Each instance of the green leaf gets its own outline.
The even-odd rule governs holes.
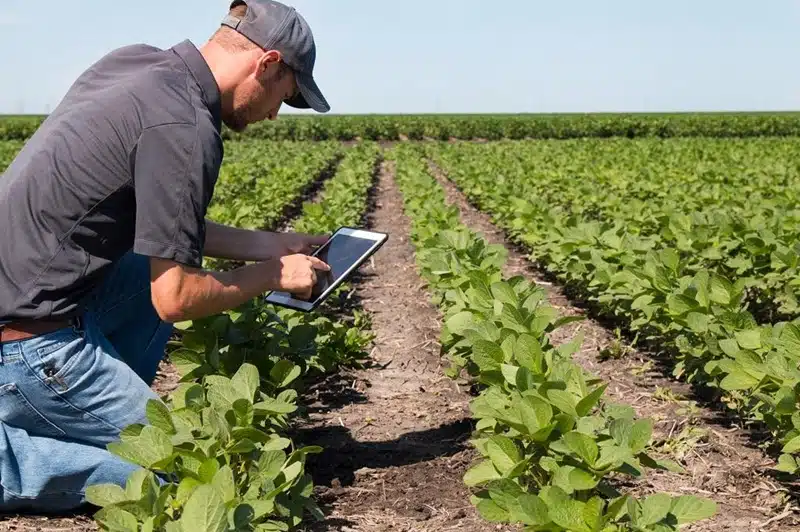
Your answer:
[[[262,476],[269,479],[273,479],[277,477],[286,461],[286,454],[281,450],[264,451],[259,459],[258,464],[258,468]]]
[[[641,505],[641,513],[639,521],[639,525],[651,525],[657,523],[666,517],[670,511],[672,503],[672,499],[668,494],[660,493],[656,493],[645,498]]]
[[[696,333],[701,334],[707,332],[710,319],[708,315],[697,313],[699,312],[690,312],[686,317],[687,324],[692,331]]]
[[[629,444],[631,450],[633,454],[637,454],[643,451],[649,443],[652,436],[653,428],[653,421],[648,418],[646,419],[641,419],[633,423],[631,430]]]
[[[541,360],[543,356],[541,344],[536,338],[528,334],[522,334],[516,339],[515,357],[519,364],[529,370],[535,373],[540,373]]]
[[[761,335],[759,329],[753,329],[749,330],[736,332],[735,335],[736,340],[743,349],[755,350],[761,348]]]
[[[508,384],[515,386],[517,382],[517,377],[520,367],[506,364],[501,364],[501,371]]]
[[[87,501],[95,506],[102,507],[108,506],[128,499],[125,491],[121,486],[114,484],[99,484],[88,486],[85,491],[85,496]]]
[[[464,311],[466,312],[460,312],[450,317],[446,322],[447,329],[452,333],[458,335],[463,335],[463,333],[466,329],[471,328],[474,322],[473,313]]]
[[[256,527],[256,532],[289,532],[289,525],[283,522],[270,520],[263,523],[258,524]]]
[[[232,469],[227,464],[220,468],[214,477],[211,484],[216,487],[220,494],[224,503],[226,504],[234,499],[236,495],[233,473]]]
[[[553,413],[551,405],[536,397],[528,396],[515,396],[512,404],[519,414],[522,422],[528,430],[530,434],[534,434],[542,428],[547,426],[552,419]]]
[[[493,480],[502,478],[502,476],[494,466],[492,460],[485,460],[470,468],[464,475],[463,481],[466,485],[471,487]]]
[[[237,504],[232,513],[233,517],[233,523],[236,530],[251,530],[252,523],[256,518],[256,512],[252,505],[248,503]]]
[[[740,350],[738,342],[735,339],[729,338],[727,339],[721,340],[718,342],[719,346],[725,354],[732,358],[734,358],[738,355]]]
[[[499,369],[501,364],[504,360],[504,354],[500,345],[494,342],[490,342],[485,340],[478,340],[474,342],[472,350],[472,360],[480,367],[481,371],[487,371]]]
[[[279,401],[275,399],[269,398],[254,405],[254,411],[259,414],[287,414],[296,411],[298,407],[296,405]]]
[[[569,468],[568,479],[570,486],[573,490],[579,491],[593,489],[596,487],[600,479],[595,477],[592,473],[576,467],[564,466]]]
[[[563,390],[554,389],[547,392],[547,397],[551,404],[566,414],[575,418],[581,417],[577,413],[574,395],[568,392]]]
[[[510,284],[506,282],[500,282],[492,284],[491,291],[495,299],[500,301],[505,304],[509,304],[515,306],[519,304],[518,296]]]
[[[173,351],[169,354],[170,360],[175,366],[181,376],[185,376],[202,366],[205,362],[204,358],[202,354],[185,348],[181,348]]]
[[[192,477],[185,477],[180,482],[177,489],[176,497],[176,501],[182,505],[186,502],[196,488],[204,483]]]
[[[599,453],[599,449],[596,443],[590,436],[577,432],[573,431],[562,436],[562,439],[570,450],[579,456],[591,466],[595,465]]]
[[[512,440],[503,436],[497,435],[489,436],[489,440],[486,446],[489,457],[499,472],[506,473],[513,469],[515,464],[521,460],[520,451]]]
[[[224,413],[227,409],[232,409],[234,402],[239,399],[245,399],[246,390],[237,389],[229,383],[214,383],[209,388],[207,395],[208,400],[214,408],[219,410]]]
[[[160,429],[167,434],[172,435],[177,433],[169,411],[166,405],[159,400],[151,399],[147,401],[146,410],[146,415],[149,422],[154,426]]]
[[[254,442],[248,439],[244,438],[235,442],[233,445],[227,448],[227,452],[230,454],[244,454],[249,453],[256,449],[256,446]]]
[[[537,496],[532,494],[524,493],[518,499],[519,514],[517,515],[524,524],[534,526],[538,526],[545,525],[551,521],[548,511],[548,508],[544,501]]]
[[[239,390],[246,390],[248,397],[251,401],[259,387],[259,373],[257,369],[254,365],[245,362],[237,371],[231,379],[231,383],[233,387]]]
[[[797,472],[798,466],[796,459],[792,456],[788,454],[780,454],[778,461],[778,465],[774,469],[788,473],[793,474]]]
[[[139,500],[142,498],[143,490],[153,473],[145,469],[137,469],[130,474],[126,481],[126,486],[125,491],[127,500]]]
[[[592,532],[583,519],[585,504],[579,501],[567,498],[557,501],[548,501],[548,513],[553,522],[571,532]]]
[[[133,437],[127,441],[117,442],[112,442],[107,445],[109,451],[124,459],[146,468],[150,468],[155,464],[167,459],[172,455],[173,447],[169,436],[160,429],[149,425],[144,427],[138,437]]]
[[[185,506],[180,521],[184,531],[201,532],[225,532],[227,528],[226,508],[223,500],[215,487],[211,485],[201,485],[195,489]]]
[[[685,495],[676,497],[669,512],[676,517],[679,525],[687,524],[712,517],[717,511],[716,503],[712,500],[694,496]]]
[[[737,367],[735,371],[727,375],[720,383],[721,388],[728,391],[737,390],[748,390],[756,386],[760,381]]]
[[[271,379],[277,386],[282,388],[287,386],[301,375],[301,368],[290,361],[285,359],[281,359],[275,364],[270,372]]]
[[[477,508],[481,516],[488,521],[493,522],[507,522],[509,519],[509,512],[503,509],[493,501],[488,499],[483,499],[477,504]]]
[[[251,401],[247,399],[237,399],[232,406],[237,420],[238,428],[251,428],[254,416],[254,409]],[[236,427],[233,431],[235,436]]]
[[[112,506],[107,508],[103,508],[94,514],[93,518],[107,530],[111,532],[138,532],[138,521],[134,515],[117,507]]]
[[[789,453],[787,454],[795,453],[800,450],[800,436],[797,436],[786,443],[782,449],[782,453]]]
[[[288,465],[283,468],[282,472],[285,478],[285,482],[290,482],[297,478],[301,474],[303,470],[303,463],[299,461],[295,461]]]
[[[604,384],[596,388],[589,394],[579,401],[576,407],[576,411],[579,417],[587,416],[597,404],[604,393],[609,383],[604,383]]]
[[[716,274],[711,274],[713,275],[710,281],[710,290],[709,294],[711,301],[724,305],[728,305],[731,301],[733,290],[733,285],[726,279]]]
[[[697,307],[695,300],[683,295],[672,295],[667,298],[667,304],[669,311],[672,315],[679,316],[688,313]],[[649,298],[648,304],[652,299],[650,296],[645,296]]]
[[[217,458],[212,457],[207,459],[203,462],[199,468],[198,473],[199,478],[205,483],[211,483],[216,475],[220,469],[220,466]]]

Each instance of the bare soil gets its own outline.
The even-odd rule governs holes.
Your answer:
[[[321,445],[327,450],[309,460],[308,467],[316,480],[318,497],[329,519],[308,527],[308,531],[458,531],[513,530],[509,527],[496,527],[480,519],[469,501],[469,491],[461,479],[476,455],[467,442],[472,428],[468,407],[469,394],[443,374],[439,343],[440,317],[415,268],[414,250],[409,240],[409,221],[403,213],[402,197],[394,182],[392,164],[384,161],[375,192],[376,207],[367,220],[368,227],[391,234],[388,241],[369,264],[362,267],[356,290],[359,303],[370,316],[375,337],[370,368],[340,374],[312,390],[310,417],[299,433],[301,440]]]
[[[580,315],[586,317],[583,321],[571,323],[554,332],[550,341],[560,345],[583,333],[582,349],[573,357],[585,369],[609,383],[605,396],[611,401],[631,405],[639,416],[654,419],[654,441],[664,457],[675,460],[685,469],[685,473],[649,472],[644,479],[629,483],[626,488],[637,494],[667,492],[675,495],[688,494],[709,497],[718,504],[716,517],[683,529],[689,531],[800,531],[800,510],[788,495],[788,489],[766,474],[767,468],[774,466],[775,461],[752,444],[747,431],[734,425],[717,411],[699,404],[690,387],[664,375],[649,355],[631,348],[610,331],[586,315],[586,311],[572,304],[558,286],[548,282],[516,247],[508,244],[505,234],[493,224],[490,217],[476,209],[435,164],[430,163],[431,171],[446,190],[448,202],[460,207],[462,222],[485,237],[490,243],[504,244],[509,253],[505,274],[526,276],[544,288],[550,303],[563,315]],[[619,359],[611,358],[601,362],[598,354],[609,349],[622,355]]]

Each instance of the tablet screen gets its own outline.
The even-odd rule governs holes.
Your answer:
[[[375,244],[374,240],[367,239],[344,235],[336,234],[315,256],[330,266],[332,271],[327,272],[316,270],[317,282],[314,287],[309,301],[315,300],[332,284],[346,273],[349,268]]]

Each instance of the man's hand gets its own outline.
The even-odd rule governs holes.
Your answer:
[[[293,254],[285,256],[280,259],[281,266],[279,286],[280,284],[280,290],[294,294],[300,298],[305,299],[310,298],[313,288],[317,281],[316,270],[326,271],[330,271],[330,266],[317,258],[301,254]]]

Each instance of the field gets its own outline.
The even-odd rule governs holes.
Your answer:
[[[800,531],[797,481],[800,469],[800,114],[442,116],[289,118],[239,136],[227,132],[225,161],[208,214],[215,221],[253,229],[325,233],[347,224],[390,233],[390,241],[317,312],[305,315],[254,301],[223,314],[177,325],[154,387],[165,400],[148,407],[149,425],[128,427],[111,451],[143,467],[125,486],[94,486],[87,511],[67,516],[5,516],[0,523],[7,530],[222,531],[648,531]],[[0,119],[0,170],[4,169],[40,123],[41,116]],[[229,268],[235,265],[207,259],[207,267]],[[171,479],[160,486],[155,474]]]

